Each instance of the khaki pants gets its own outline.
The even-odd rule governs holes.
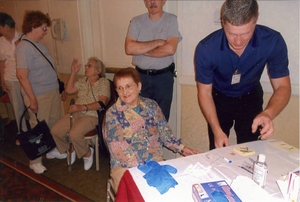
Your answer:
[[[80,158],[84,155],[89,151],[89,147],[87,142],[85,139],[84,135],[88,132],[94,129],[95,129],[95,127],[98,123],[98,117],[88,116],[90,115],[85,115],[79,112],[75,113],[73,113],[72,123],[72,127],[70,130],[70,114],[68,114],[62,118],[59,122],[52,127],[51,132],[52,135],[60,152],[61,153],[65,153],[69,148],[69,142],[67,142],[66,136],[69,131],[69,136],[78,158]]]
[[[115,192],[116,193],[117,193],[120,181],[123,176],[123,175],[127,169],[128,168],[117,167],[119,168],[112,168],[110,172],[110,175],[112,179],[113,184],[112,185],[113,189]]]
[[[22,114],[23,113],[25,109],[24,105],[23,98],[20,91],[20,85],[19,81],[10,81],[6,80],[4,81],[6,85],[10,90],[8,93],[13,109],[16,120],[17,125],[18,129],[18,132],[20,132],[20,127],[19,129],[20,123],[20,121]],[[26,131],[25,118],[24,118],[22,122],[22,130],[25,131]]]
[[[40,121],[45,120],[49,128],[51,128],[54,124],[60,120],[61,116],[61,107],[60,96],[58,90],[55,90],[39,96],[37,97],[38,109],[37,117]],[[28,111],[29,113],[29,122],[32,129],[37,123],[37,121],[34,113],[29,109]],[[42,157],[37,158],[37,159],[30,161],[30,164],[34,164],[41,163],[42,161]],[[24,102],[27,107],[30,106],[30,102],[28,96],[24,96]]]

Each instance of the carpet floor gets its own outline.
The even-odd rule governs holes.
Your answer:
[[[53,181],[58,184],[60,184],[77,193],[93,201],[97,201],[102,202],[106,201],[106,186],[107,180],[109,176],[109,158],[106,156],[100,154],[100,171],[96,172],[95,163],[94,163],[91,169],[87,171],[84,170],[83,165],[83,159],[76,159],[75,163],[72,166],[72,171],[68,170],[67,159],[58,160],[60,159],[48,159],[43,156],[43,165],[47,168],[47,172],[41,175],[37,175],[31,170],[28,167],[29,161],[26,155],[20,146],[15,145],[16,135],[17,129],[15,121],[12,121],[10,124],[4,127],[4,131],[0,135],[0,158],[6,158],[11,159],[11,161],[21,165],[29,169],[29,173],[36,176],[43,176]],[[7,201],[16,201],[12,199]],[[80,201],[86,201],[84,200],[77,200]],[[28,201],[34,201],[33,199]],[[42,201],[46,201],[45,199]],[[95,155],[94,158],[95,161]]]
[[[0,191],[0,201],[85,201],[93,201],[64,186],[55,182],[48,178],[41,175],[37,175],[33,173],[29,168],[23,165],[12,160],[2,156],[0,159],[0,180],[1,184]]]

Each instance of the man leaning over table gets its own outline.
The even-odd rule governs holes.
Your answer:
[[[260,134],[262,139],[270,138],[274,134],[274,129],[272,120],[282,111],[289,101],[291,93],[291,87],[288,66],[288,61],[287,48],[284,40],[280,33],[265,26],[256,24],[259,15],[258,10],[258,5],[256,0],[226,0],[223,5],[221,11],[221,18],[222,28],[212,33],[201,41],[196,48],[195,58],[196,76],[198,92],[198,99],[201,110],[208,123],[210,145],[210,149],[217,148],[229,145],[229,132],[234,123],[234,127],[237,137],[237,143],[240,143],[257,140]],[[268,68],[268,72],[271,84],[274,91],[265,109],[262,108],[263,100],[263,91],[260,82],[260,78],[266,64]],[[263,126],[259,132],[258,126]]]
[[[135,17],[131,20],[125,43],[125,51],[127,55],[133,55],[133,59],[132,62],[138,71],[141,77],[143,88],[141,92],[141,96],[155,100],[162,110],[168,122],[169,118],[170,110],[172,100],[174,77],[173,79],[175,66],[173,55],[175,54],[178,44],[182,39],[181,35],[178,30],[177,17],[173,14],[168,13],[163,11],[163,7],[167,0],[144,0],[145,5],[148,10],[148,13]]]

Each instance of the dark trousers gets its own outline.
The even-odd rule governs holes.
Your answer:
[[[152,76],[141,73],[139,73],[141,77],[142,85],[141,96],[155,100],[158,104],[162,111],[167,121],[169,120],[170,110],[172,101],[173,89],[173,85],[174,81],[173,74],[171,71],[169,71],[158,75]]]
[[[240,97],[229,97],[219,92],[215,89],[211,90],[216,108],[218,119],[221,127],[224,133],[229,137],[230,130],[234,123],[234,128],[236,133],[237,139],[237,144],[241,143],[257,140],[258,136],[257,132],[253,135],[251,125],[252,127],[253,119],[262,111],[263,99],[263,91],[261,85],[259,84],[251,91],[244,95]],[[210,150],[215,148],[214,139],[214,135],[211,128],[208,123],[209,140],[210,146]]]

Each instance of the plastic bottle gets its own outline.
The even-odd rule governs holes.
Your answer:
[[[267,175],[267,165],[265,159],[266,161],[266,156],[263,154],[259,154],[257,159],[258,160],[254,162],[254,166],[253,175],[252,177],[253,181],[257,183],[260,187],[264,188],[265,186]]]

